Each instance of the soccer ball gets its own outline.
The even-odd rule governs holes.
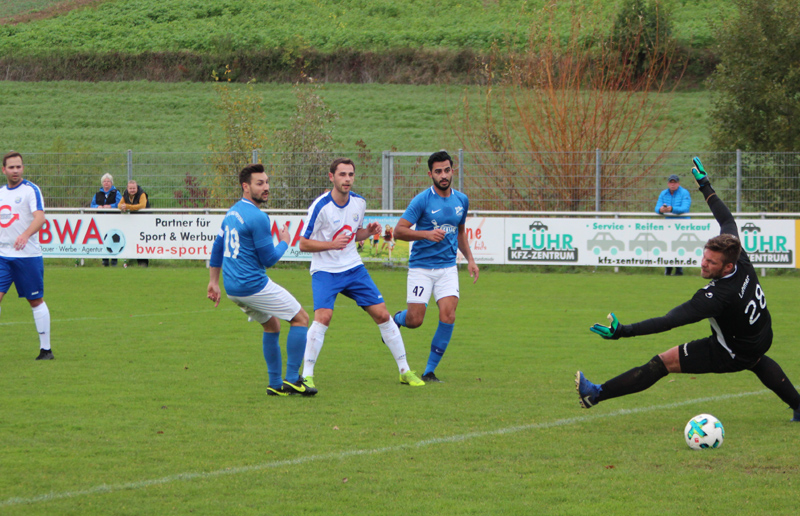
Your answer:
[[[700,414],[691,419],[687,424],[685,428],[685,439],[688,446],[693,449],[697,450],[709,448],[717,448],[722,445],[724,438],[724,429],[722,424],[718,419],[711,415],[707,414]]]
[[[103,239],[104,245],[108,253],[114,255],[118,255],[124,249],[126,241],[124,235],[120,230],[112,229],[106,233]]]

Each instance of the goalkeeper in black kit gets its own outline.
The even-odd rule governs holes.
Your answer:
[[[676,307],[663,316],[628,325],[620,324],[613,312],[609,316],[610,326],[596,324],[589,329],[605,339],[616,339],[658,333],[706,319],[710,322],[711,336],[676,346],[654,357],[644,365],[632,369],[600,385],[590,383],[579,370],[575,379],[581,406],[587,409],[602,401],[642,391],[650,387],[669,373],[728,373],[746,370],[752,371],[762,383],[774,392],[794,411],[792,421],[800,423],[800,395],[777,363],[766,355],[773,341],[772,323],[765,294],[758,281],[756,272],[739,240],[737,226],[731,212],[711,187],[707,174],[698,158],[694,158],[693,174],[708,205],[720,226],[720,235],[710,239],[705,245],[701,265],[701,276],[712,281],[696,292],[690,300]]]

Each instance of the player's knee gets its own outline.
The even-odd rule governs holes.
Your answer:
[[[379,325],[388,322],[391,318],[390,314],[388,312],[378,313],[373,315],[373,319],[375,323]]]
[[[440,322],[447,324],[454,324],[455,320],[455,312],[451,312],[453,313],[440,313],[440,319],[439,317]]]
[[[647,365],[654,374],[658,374],[661,377],[665,376],[670,373],[681,373],[679,356],[677,353],[673,353],[672,350],[668,350],[668,351],[655,356],[650,361]]]
[[[405,324],[406,327],[412,329],[417,328],[422,325],[424,319],[424,315],[418,315],[407,312]]]
[[[31,308],[35,308],[40,305],[44,302],[44,298],[39,298],[37,299],[29,299],[28,301],[31,307]],[[1,296],[0,299],[2,299]]]
[[[332,318],[332,312],[325,311],[325,312],[319,311],[315,312],[314,321],[325,326],[329,326]]]
[[[303,326],[308,326],[309,318],[308,314],[305,310],[301,308],[300,310],[294,317],[291,321],[292,325]]]
[[[280,321],[275,317],[271,317],[268,321],[262,324],[262,326],[265,332],[274,333],[280,332]]]

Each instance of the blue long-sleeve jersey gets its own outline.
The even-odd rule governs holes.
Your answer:
[[[227,294],[235,296],[247,296],[255,294],[264,288],[269,280],[265,270],[277,263],[289,247],[284,241],[274,246],[271,231],[271,222],[268,216],[247,199],[240,199],[227,213],[213,246],[210,261],[210,267],[221,267],[224,279],[224,287]]]

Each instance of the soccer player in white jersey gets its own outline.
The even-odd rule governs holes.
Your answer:
[[[269,181],[262,164],[249,164],[238,174],[243,196],[226,214],[212,249],[207,297],[218,306],[220,299],[219,278],[222,270],[227,297],[241,308],[250,321],[256,321],[263,326],[262,347],[268,370],[269,383],[266,394],[274,396],[286,396],[290,394],[309,396],[316,394],[317,390],[307,386],[299,375],[299,369],[302,364],[307,337],[308,315],[294,297],[287,291],[268,277],[265,270],[278,262],[288,248],[290,236],[285,226],[279,230],[280,243],[274,247],[269,217],[258,207],[269,198]],[[286,377],[282,379],[282,361],[279,341],[280,333],[280,319],[291,322],[287,340],[287,354]]]
[[[43,263],[42,251],[38,239],[38,232],[45,223],[44,206],[42,195],[38,186],[31,182],[23,179],[24,167],[22,156],[17,152],[11,151],[3,157],[2,170],[7,180],[7,185],[0,186],[0,303],[13,282],[19,296],[27,299],[32,309],[36,328],[39,334],[40,351],[35,360],[53,360],[53,355],[50,342],[50,312],[44,300]]]
[[[447,348],[452,336],[459,297],[459,283],[456,262],[458,249],[464,255],[473,284],[478,280],[479,270],[474,260],[465,231],[465,225],[469,204],[467,196],[452,188],[453,173],[451,156],[445,151],[438,151],[428,158],[429,176],[432,180],[432,186],[419,194],[412,200],[395,228],[395,239],[413,242],[409,260],[409,271],[407,279],[407,309],[395,314],[394,321],[399,326],[417,328],[423,323],[428,302],[433,294],[439,309],[439,323],[431,343],[429,358],[422,379],[427,382],[441,382],[435,375],[435,370]]]
[[[357,251],[357,243],[381,232],[381,225],[375,221],[363,227],[366,205],[366,199],[350,191],[356,174],[353,161],[344,157],[333,161],[330,167],[329,178],[334,188],[316,199],[309,208],[307,228],[300,240],[299,246],[301,251],[312,253],[311,267],[314,308],[314,321],[309,329],[304,362],[303,374],[307,383],[314,386],[314,368],[323,344],[324,338],[332,318],[335,299],[339,293],[351,298],[370,315],[378,326],[383,340],[392,353],[398,366],[400,383],[413,386],[423,386],[424,382],[409,368],[401,333],[389,314],[382,296],[367,271]]]

